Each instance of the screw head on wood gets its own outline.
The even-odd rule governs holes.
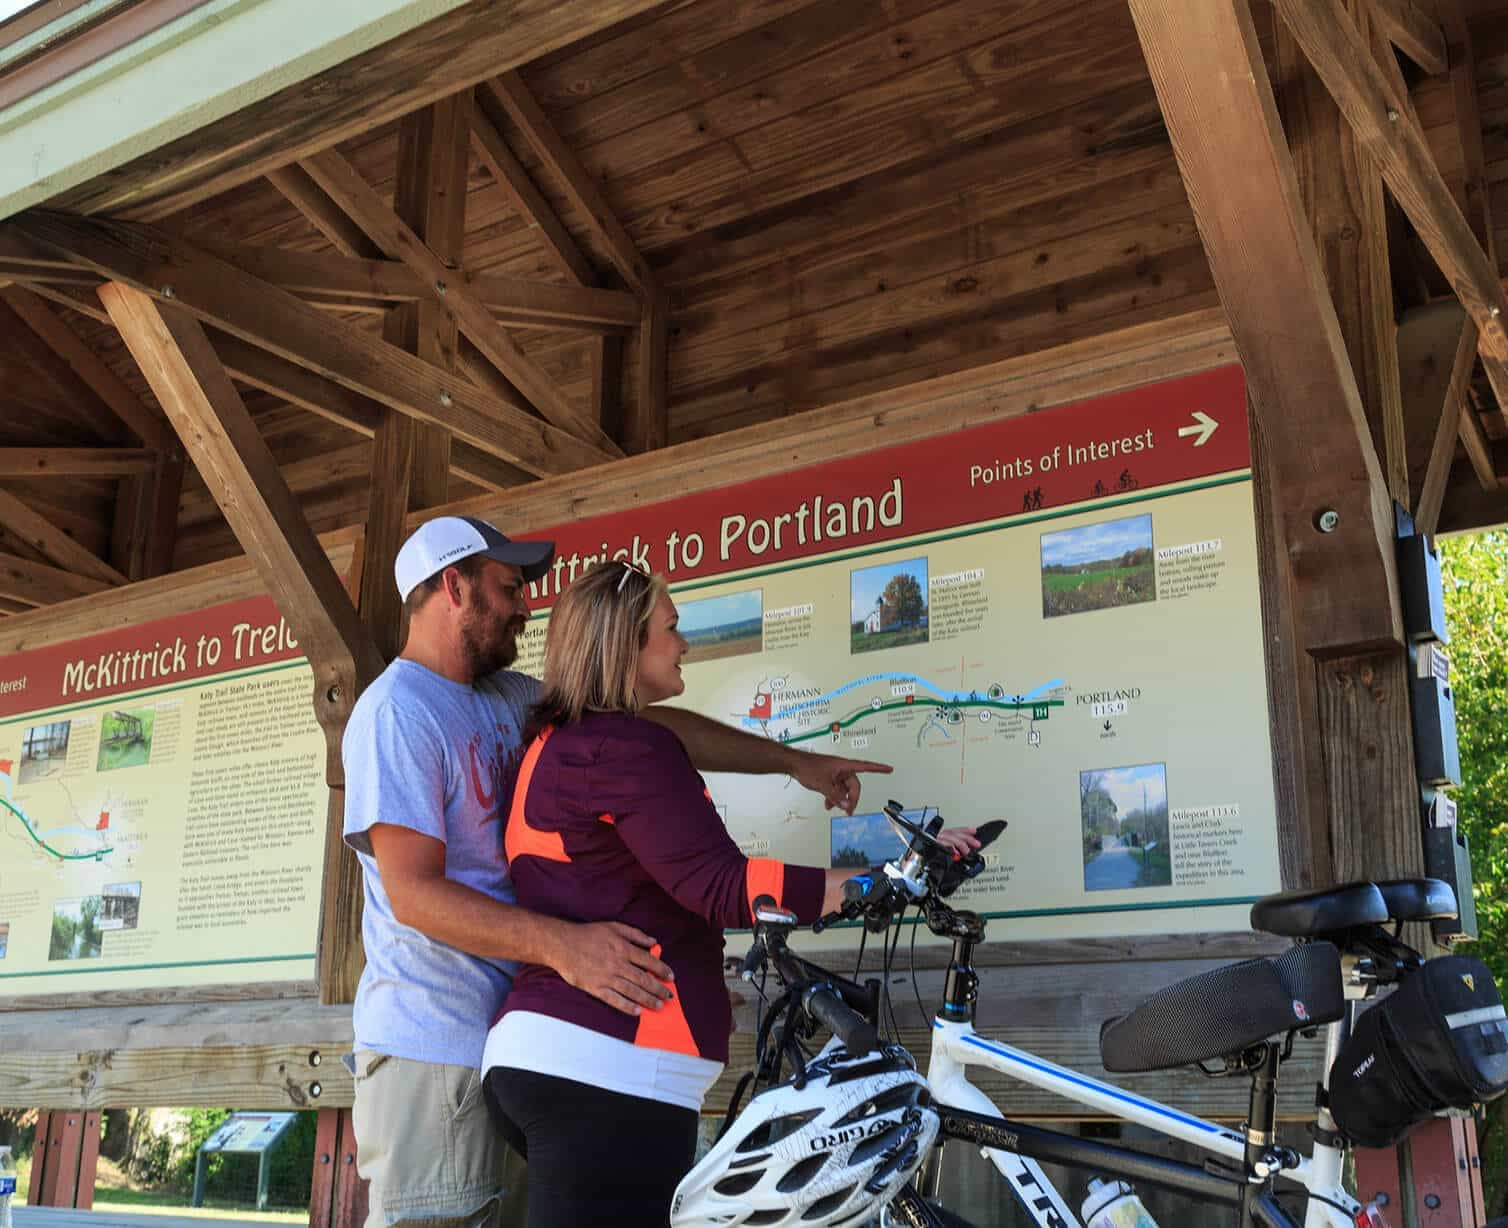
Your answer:
[[[447,283],[442,280],[435,281],[435,290],[438,295],[444,297],[448,291]]]
[[[308,1062],[311,1067],[318,1067],[322,1062],[322,1053],[317,1049],[310,1052],[308,1058]]]
[[[326,692],[326,701],[333,705],[339,702],[341,694],[340,689],[338,685],[332,685]]]
[[[439,395],[439,404],[443,407],[450,407],[452,404],[452,398],[448,391],[442,390]]]
[[[1494,305],[1489,308],[1489,313],[1492,318],[1499,318],[1501,315],[1501,307]]]
[[[322,1093],[322,1086],[320,1082],[316,1081],[309,1084],[309,1093],[312,1098],[319,1098]]]
[[[1315,517],[1315,527],[1322,533],[1333,533],[1338,527],[1340,520],[1339,514],[1332,509],[1323,509]]]
[[[1386,112],[1387,119],[1391,122],[1397,122],[1399,118],[1399,113],[1397,109],[1389,107]]]
[[[161,294],[164,299],[174,299],[176,295],[175,287],[169,283],[161,287]]]

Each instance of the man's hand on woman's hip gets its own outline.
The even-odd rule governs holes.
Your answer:
[[[654,939],[632,926],[619,922],[563,923],[549,964],[568,984],[629,1015],[639,1016],[644,1008],[656,1009],[673,994],[668,984],[673,978],[673,971],[651,952],[657,945]]]

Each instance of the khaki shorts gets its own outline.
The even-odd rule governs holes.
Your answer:
[[[523,1166],[517,1158],[508,1166],[509,1149],[490,1121],[483,1097],[480,1073],[473,1068],[426,1063],[358,1049],[353,1056],[355,1087],[352,1121],[357,1143],[357,1169],[370,1183],[367,1228],[432,1225],[450,1228],[500,1228],[504,1222],[515,1222],[511,1198],[506,1197],[509,1173],[516,1178]]]

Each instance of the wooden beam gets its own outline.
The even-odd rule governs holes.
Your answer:
[[[608,203],[595,179],[589,174],[549,120],[516,71],[508,71],[481,86],[481,97],[491,99],[509,115],[590,229],[626,283],[645,299],[656,293],[657,285],[646,261]]]
[[[113,587],[110,583],[25,559],[9,553],[0,553],[0,597],[32,606],[45,606],[80,597],[91,596]]]
[[[134,220],[160,220],[316,152],[355,138],[507,68],[528,62],[657,5],[664,0],[474,0],[403,35],[244,108],[206,130],[194,130],[160,148],[62,195],[57,207],[80,213],[130,214]]]
[[[0,447],[0,477],[23,478],[68,477],[119,477],[150,471],[156,454],[149,449],[113,448]]]
[[[312,371],[218,330],[209,330],[213,345],[229,372],[241,382],[287,400],[292,404],[372,438],[387,409],[378,403]],[[534,475],[470,444],[454,440],[451,455],[451,468],[459,475],[492,490],[503,490],[535,479]]]
[[[37,297],[21,287],[13,286],[0,291],[0,296],[44,343],[57,354],[98,397],[146,446],[160,451],[173,452],[178,450],[178,442],[166,420],[138,397],[120,378],[73,330],[70,326]]]
[[[625,447],[631,452],[644,452],[667,446],[669,434],[667,395],[668,381],[668,311],[664,297],[656,292],[645,299],[643,319],[637,336],[637,363],[635,393],[632,405],[625,417],[623,429]]]
[[[0,524],[19,537],[60,568],[98,580],[107,585],[114,585],[126,582],[126,577],[51,523],[47,518],[8,491],[0,490]]]
[[[315,674],[314,705],[327,739],[327,779],[332,788],[344,785],[339,739],[359,689],[381,672],[384,663],[362,625],[340,579],[303,516],[276,463],[198,322],[184,310],[159,304],[143,291],[112,282],[99,295],[225,516],[306,653]]]
[[[1450,66],[1445,36],[1439,24],[1433,20],[1412,0],[1370,0],[1376,21],[1390,43],[1428,73],[1438,75]]]
[[[331,253],[312,253],[264,246],[199,239],[198,246],[259,279],[310,299],[337,302],[345,309],[367,306],[381,311],[397,303],[435,300],[434,283],[400,261],[381,258],[357,258]],[[567,328],[624,331],[637,327],[641,311],[634,296],[621,291],[566,285],[490,275],[474,275],[452,268],[446,284],[461,289],[483,303],[496,322],[513,327]]]
[[[122,480],[118,488],[111,534],[111,559],[131,580],[138,581],[165,574],[173,568],[185,464],[181,453],[159,454],[151,472]]]
[[[605,461],[609,456],[518,408],[481,395],[467,381],[439,370],[344,321],[323,314],[294,297],[151,227],[109,220],[79,218],[33,210],[9,223],[37,240],[70,253],[117,280],[178,303],[201,320],[317,372],[398,411],[441,426],[481,448],[539,474],[566,472]]]
[[[6,388],[7,395],[14,400],[30,404],[55,419],[62,419],[77,428],[70,441],[85,444],[96,443],[120,447],[130,442],[129,432],[116,413],[109,408],[59,354],[16,314],[9,304],[0,299],[0,336],[4,339],[10,366],[28,368],[34,379]]]
[[[380,250],[325,194],[303,169],[294,164],[269,171],[266,177],[271,184],[317,230],[330,242],[337,252],[346,256],[363,258],[380,257]]]
[[[595,271],[548,202],[507,144],[491,117],[478,106],[473,117],[472,142],[479,158],[520,217],[531,227],[535,229],[546,250],[566,275],[581,285],[589,285],[596,280]]]
[[[1367,150],[1381,168],[1386,183],[1480,331],[1479,343],[1484,369],[1501,405],[1508,404],[1508,303],[1494,267],[1435,164],[1421,129],[1409,114],[1406,100],[1378,66],[1354,24],[1335,8],[1331,0],[1273,0],[1275,6]]]
[[[1338,322],[1369,425],[1373,447],[1394,501],[1407,505],[1408,483],[1384,191],[1378,168],[1358,146],[1356,137],[1288,30],[1279,22],[1274,37],[1277,99],[1300,191],[1308,214]],[[1365,23],[1371,0],[1335,0]],[[1392,48],[1382,45],[1382,53],[1392,59]]]
[[[1409,472],[1409,497],[1405,502],[1419,531],[1433,536],[1455,452],[1467,390],[1476,358],[1476,329],[1458,302],[1450,300],[1425,305],[1405,313],[1398,323],[1398,348],[1406,427],[1406,444]]]
[[[612,456],[618,447],[561,394],[557,386],[493,319],[486,306],[456,277],[454,271],[387,206],[341,155],[331,149],[305,161],[304,169],[390,257],[401,260],[433,287],[438,302],[466,336],[490,360],[548,421]]]
[[[1459,426],[1459,437],[1466,455],[1482,489],[1488,491],[1502,484],[1502,476],[1498,471],[1491,442],[1487,437],[1468,393],[1461,403]]]
[[[1241,355],[1256,416],[1265,428],[1280,505],[1276,512],[1295,587],[1295,617],[1305,649],[1317,657],[1336,656],[1402,643],[1391,508],[1370,439],[1366,417],[1306,217],[1246,0],[1214,0],[1191,7],[1178,0],[1131,0],[1131,11],[1235,343]],[[1304,420],[1302,436],[1290,423]]]
[[[591,355],[592,389],[589,400],[596,420],[605,432],[626,448],[623,406],[623,341],[617,337],[604,337],[595,343]]]
[[[1508,484],[1498,484],[1489,489],[1483,487],[1471,463],[1457,463],[1451,475],[1442,506],[1437,533],[1442,536],[1459,533],[1476,532],[1508,526]]]
[[[1461,209],[1492,267],[1497,269],[1496,230],[1491,207],[1489,180],[1483,142],[1483,126],[1478,99],[1474,50],[1469,28],[1460,0],[1435,0],[1448,45],[1450,83],[1454,106],[1456,134],[1460,142],[1463,175]]]

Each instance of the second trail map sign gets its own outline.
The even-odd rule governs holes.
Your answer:
[[[887,761],[895,775],[866,779],[861,814],[831,818],[810,795],[782,778],[719,777],[708,783],[733,835],[748,852],[809,864],[864,866],[890,855],[894,840],[879,810],[887,795],[956,823],[1009,820],[987,871],[959,897],[977,910],[1014,919],[1013,938],[1246,928],[1246,904],[1280,886],[1244,381],[1233,367],[1086,403],[1020,417],[561,528],[553,571],[538,584],[520,669],[538,672],[549,603],[569,580],[600,557],[622,558],[667,574],[690,645],[683,705],[798,747]]]

